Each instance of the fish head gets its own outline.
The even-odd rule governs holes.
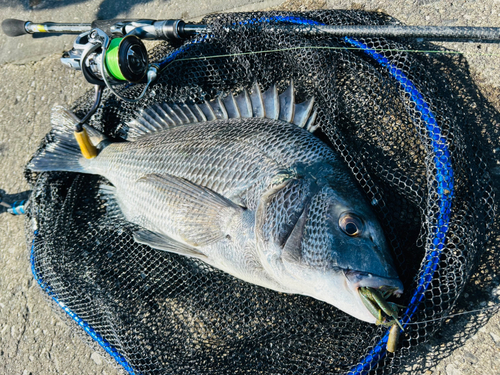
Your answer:
[[[396,297],[402,294],[403,286],[397,274],[382,228],[368,203],[359,190],[347,187],[341,188],[327,184],[318,189],[303,206],[303,209],[286,239],[280,245],[279,257],[274,260],[273,270],[287,289],[299,294],[307,295],[326,302],[363,321],[375,323],[376,319],[363,303],[358,290],[362,287],[369,287],[383,290],[391,290]]]

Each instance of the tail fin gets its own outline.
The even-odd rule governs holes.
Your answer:
[[[78,120],[74,114],[60,106],[53,107],[51,121],[53,128],[53,133],[54,141],[49,143],[28,163],[27,167],[33,171],[37,172],[48,171],[68,171],[73,172],[90,173],[86,171],[89,161],[82,156],[80,149],[73,133],[75,124]]]

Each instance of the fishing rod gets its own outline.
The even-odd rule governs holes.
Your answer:
[[[2,22],[2,28],[5,34],[11,37],[15,37],[28,34],[78,34],[71,50],[63,53],[61,60],[62,64],[72,69],[81,71],[85,79],[95,86],[95,96],[93,106],[83,119],[76,121],[74,134],[84,157],[90,159],[97,155],[97,149],[92,143],[83,125],[95,112],[99,106],[104,86],[119,98],[128,102],[136,102],[142,99],[151,83],[156,80],[159,68],[157,64],[150,64],[147,50],[142,40],[181,40],[208,31],[205,25],[186,24],[183,20],[129,20],[125,19],[97,20],[90,23],[57,23],[51,22],[37,23],[15,19],[7,19]],[[115,91],[114,86],[128,82],[133,83],[147,83],[137,98],[126,98]]]
[[[2,27],[5,34],[12,37],[28,34],[43,33],[70,34],[80,34],[98,28],[108,33],[124,36],[131,32],[141,35],[141,39],[158,39],[171,40],[188,38],[194,35],[210,32],[207,25],[197,24],[187,24],[181,20],[128,20],[124,19],[98,20],[88,23],[55,23],[51,22],[39,23],[14,19],[7,19],[2,22]],[[310,28],[296,28],[292,31],[313,34],[327,34],[333,36],[368,37],[394,37],[419,38],[430,40],[450,39],[470,41],[491,41],[496,42],[500,41],[500,27],[435,26],[376,25],[327,25],[307,24]],[[291,29],[286,25],[277,25],[277,29]]]
[[[141,19],[124,19],[96,20],[91,23],[56,23],[52,22],[38,23],[13,19],[7,19],[2,22],[2,29],[6,35],[13,37],[29,34],[78,34],[72,49],[64,53],[61,62],[70,68],[81,71],[88,82],[95,85],[106,86],[118,97],[131,103],[141,99],[149,86],[157,78],[159,66],[155,64],[149,64],[147,51],[142,40],[166,40],[171,41],[187,39],[197,35],[210,33],[210,27],[202,24],[190,24],[178,19],[159,20]],[[432,40],[456,40],[480,42],[500,42],[500,27],[424,26],[383,25],[324,25],[311,20],[282,16],[275,16],[265,20],[256,19],[225,27],[227,32],[240,26],[256,25],[273,20],[270,30],[311,35],[328,35],[334,37],[399,37]],[[142,92],[136,99],[124,98],[113,89],[114,85],[127,82],[134,83],[147,83]]]
[[[2,29],[6,35],[13,37],[29,34],[78,34],[71,50],[64,53],[60,61],[69,68],[82,71],[85,78],[91,84],[108,87],[114,94],[125,101],[134,102],[140,100],[144,95],[148,87],[157,77],[158,69],[157,65],[149,63],[147,50],[142,40],[181,40],[208,31],[205,25],[187,24],[181,20],[128,20],[124,19],[98,20],[88,23],[56,23],[52,22],[38,23],[13,19],[7,19],[2,22]],[[147,83],[143,91],[136,99],[124,98],[114,90],[113,86],[124,82],[137,83]]]
[[[93,115],[99,106],[104,86],[108,88],[117,97],[128,102],[136,102],[142,99],[151,83],[156,80],[161,69],[161,65],[149,63],[148,52],[142,40],[156,40],[179,41],[211,32],[209,26],[201,24],[190,24],[178,19],[159,20],[143,19],[124,19],[96,20],[91,23],[58,23],[50,22],[38,23],[13,19],[5,19],[2,23],[2,28],[5,34],[11,37],[33,34],[55,35],[64,34],[78,34],[71,50],[63,53],[61,61],[64,65],[75,70],[80,70],[87,81],[95,86],[96,90],[94,104],[88,114],[75,125],[75,136],[86,158],[92,158],[97,155],[97,151],[82,126],[85,121]],[[308,35],[325,35],[335,37],[399,37],[432,40],[455,40],[481,42],[500,42],[500,28],[490,27],[371,25],[325,25],[311,20],[289,16],[273,16],[267,18],[247,20],[225,27],[228,32],[237,28],[266,23],[270,26],[269,31],[296,33]],[[143,90],[136,98],[124,98],[113,87],[124,83],[145,83]]]

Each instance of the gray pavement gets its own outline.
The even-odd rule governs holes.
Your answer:
[[[29,254],[25,242],[23,218],[2,214],[0,218],[0,375],[89,374],[120,374],[121,370],[83,342],[51,309],[32,276],[29,264]],[[283,4],[281,0],[247,1],[243,0],[167,1],[66,0],[57,2],[45,0],[0,0],[1,18],[16,18],[35,21],[88,22],[97,18],[129,17],[162,19],[167,18],[182,18],[186,20],[197,20],[206,14],[224,11],[260,10],[279,7],[298,10],[324,8],[381,10],[410,25],[445,25],[500,26],[500,0],[477,1],[457,0],[453,1],[425,0],[406,1],[402,0],[357,1],[291,0]],[[0,39],[0,158],[1,162],[0,187],[8,193],[20,192],[29,188],[23,178],[23,167],[49,129],[50,110],[56,104],[69,105],[90,88],[79,73],[63,68],[58,61],[62,51],[70,48],[75,37],[34,38],[30,36],[8,38],[1,34]],[[450,356],[439,361],[428,373],[453,375],[468,374],[500,374],[500,313],[496,315]],[[482,92],[500,112],[500,53],[498,45],[455,43],[446,47],[465,53],[470,64],[471,71]]]

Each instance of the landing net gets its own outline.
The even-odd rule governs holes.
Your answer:
[[[425,368],[423,343],[429,341],[444,322],[441,318],[455,311],[457,300],[475,270],[489,270],[482,262],[488,234],[494,233],[494,197],[489,162],[495,132],[492,123],[498,115],[473,86],[465,59],[457,54],[412,52],[418,50],[447,52],[438,46],[401,39],[333,37],[307,32],[316,25],[379,25],[400,23],[384,14],[355,11],[318,11],[221,14],[203,19],[212,32],[179,45],[160,43],[150,55],[161,67],[160,77],[139,103],[129,104],[105,92],[103,104],[89,124],[117,139],[124,130],[124,123],[138,115],[139,110],[158,102],[202,102],[230,92],[236,94],[258,82],[264,90],[276,82],[280,93],[293,81],[297,103],[314,96],[321,130],[315,133],[341,155],[375,209],[391,247],[399,274],[405,286],[402,321],[405,328],[395,354],[385,352],[388,329],[362,322],[325,303],[303,296],[282,294],[245,283],[196,260],[159,251],[134,243],[132,226],[110,222],[98,193],[99,177],[69,173],[25,174],[33,187],[27,230],[33,275],[58,310],[79,326],[94,346],[100,347],[131,374],[293,374],[398,373],[410,367],[419,374]],[[92,105],[91,92],[75,103],[74,111],[82,118]],[[143,88],[139,84],[120,89],[123,95],[136,98]],[[49,132],[41,148],[53,137]]]

